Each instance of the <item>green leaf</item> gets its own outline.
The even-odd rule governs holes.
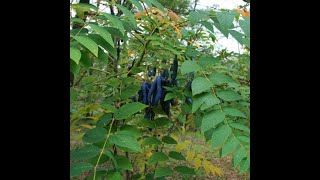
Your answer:
[[[202,118],[201,129],[202,132],[204,132],[214,127],[220,123],[225,119],[225,114],[219,110],[220,111],[211,111],[204,114]]]
[[[234,167],[236,167],[240,164],[241,160],[247,156],[246,151],[243,147],[241,147],[237,149],[233,156],[233,161]]]
[[[127,99],[133,96],[135,96],[139,93],[138,92],[141,88],[140,86],[136,85],[128,85],[123,88],[122,89],[121,94],[121,98],[122,100]]]
[[[108,44],[114,48],[114,44],[111,34],[105,29],[95,24],[89,24],[92,29],[97,33],[105,40],[107,40],[105,41],[109,43]]]
[[[137,7],[139,11],[143,11],[144,10],[142,6],[139,2],[138,0],[130,0],[132,3],[133,4]]]
[[[172,169],[165,167],[158,167],[155,171],[154,178],[162,177],[164,176],[168,176],[172,175],[173,171]]]
[[[167,93],[165,97],[164,101],[167,101],[176,97],[177,96],[173,93]]]
[[[232,27],[233,27],[233,22],[236,15],[236,13],[232,12],[217,12],[216,16],[219,22],[223,29],[228,29]]]
[[[221,102],[218,98],[213,96],[214,95],[212,95],[208,97],[201,106],[200,108],[201,110],[205,110],[215,105],[220,103]]]
[[[107,133],[106,129],[100,127],[96,127],[96,128],[88,130],[86,132],[83,137],[83,141],[89,143],[95,143],[101,141],[106,137]]]
[[[164,117],[159,117],[161,118],[158,118],[154,120],[156,127],[163,127],[167,125],[171,122],[168,118]]]
[[[164,136],[162,139],[163,142],[167,144],[177,144],[177,141],[171,137],[169,136]]]
[[[206,141],[208,141],[212,139],[212,135],[214,131],[214,128],[212,128],[209,130],[204,132],[204,134]]]
[[[114,48],[106,41],[99,35],[97,34],[91,34],[88,36],[92,39],[99,45],[109,52],[114,58],[117,57],[117,53],[115,48]]]
[[[217,96],[225,101],[235,101],[240,100],[242,99],[241,95],[236,92],[232,90],[222,90],[217,92]]]
[[[117,7],[124,13],[127,18],[128,16],[129,21],[133,24],[131,25],[135,25],[133,26],[136,27],[136,22],[132,13],[125,7],[120,5],[121,4],[116,4]]]
[[[107,111],[116,112],[117,110],[114,106],[105,102],[102,102],[101,105],[102,108]]]
[[[200,52],[195,49],[195,47],[189,45],[188,47],[187,45],[187,48],[185,52],[186,55],[192,57],[194,57],[200,54]]]
[[[80,65],[75,63],[74,61],[70,61],[70,66],[71,72],[75,75],[77,75],[79,73],[80,69]]]
[[[107,52],[103,52],[105,51],[99,47],[98,57],[98,61],[99,59],[102,63],[107,64],[108,64],[108,58],[109,60]]]
[[[208,100],[207,104],[203,106],[203,109],[206,109],[206,105],[207,106],[211,104],[213,103],[211,101],[218,99],[214,97],[212,93],[206,92],[204,93],[202,93],[198,95],[193,96],[192,111],[193,112],[197,111],[198,108],[207,100]],[[216,104],[220,103],[220,99],[219,101],[216,101]]]
[[[175,55],[180,55],[181,53],[182,52],[178,51],[171,47],[166,46],[163,48],[170,51]]]
[[[95,81],[96,80],[96,76],[90,75],[88,76],[83,78],[81,82],[82,85],[86,85],[91,83]]]
[[[233,128],[241,130],[246,132],[250,132],[250,129],[246,126],[242,124],[236,123],[232,123],[229,125]]]
[[[228,126],[227,125],[223,125],[214,130],[213,134],[212,135],[212,142],[211,147],[214,148],[215,148],[222,145],[228,138],[231,134],[232,133],[232,129]]]
[[[108,155],[102,154],[99,161],[98,165],[102,164],[108,161],[109,160],[111,159],[107,156]],[[96,156],[88,160],[86,160],[86,161],[95,166],[97,164],[99,157],[99,155]]]
[[[166,11],[165,11],[163,6],[157,1],[155,0],[145,0],[143,1],[147,1],[151,3],[163,12],[166,13]]]
[[[180,153],[175,151],[171,151],[170,153],[169,151],[169,157],[177,160],[186,160],[186,158]]]
[[[233,136],[231,136],[223,146],[222,149],[221,153],[221,157],[224,157],[231,153],[238,147],[239,147],[239,143],[237,139]]]
[[[233,77],[230,77],[230,76],[223,73],[213,73],[207,78],[211,79],[209,80],[215,84],[220,85],[226,83],[236,83],[236,81],[231,78]]]
[[[98,11],[98,8],[95,6],[91,4],[83,3],[78,3],[76,4],[71,4],[70,7],[74,9],[81,9],[86,12],[86,11],[90,11],[91,9],[97,11]]]
[[[247,37],[250,37],[250,18],[246,17],[244,17],[244,20],[239,20],[239,25]]]
[[[74,39],[76,40],[85,47],[94,55],[97,57],[98,57],[98,45],[91,39],[86,36],[75,36]]]
[[[117,162],[112,152],[109,151],[111,150],[104,149],[106,150],[102,153],[104,154],[110,158],[114,164],[117,169],[118,166]]]
[[[80,64],[84,66],[86,68],[90,68],[92,65],[91,59],[90,58],[88,54],[89,54],[88,52],[84,51],[81,52],[82,56],[81,54]]]
[[[90,170],[93,168],[93,165],[89,164],[91,163],[83,162],[79,162],[81,163],[72,164],[70,168],[70,176],[80,176],[81,174]]]
[[[143,146],[155,145],[153,144],[157,145],[160,145],[161,143],[161,141],[154,137],[150,137],[145,139],[144,138]]]
[[[157,152],[153,154],[148,160],[148,164],[151,165],[155,164],[156,163],[161,161],[165,161],[168,160],[168,155],[167,157],[164,153],[160,152]]]
[[[133,168],[129,160],[129,159],[124,156],[115,156],[115,158],[119,168],[123,168],[121,169],[132,171],[133,169]]]
[[[137,126],[133,125],[127,125],[127,124],[120,127],[121,132],[118,133],[124,134],[127,133],[127,135],[131,136],[135,136],[133,137],[137,138],[141,136],[141,133]]]
[[[88,159],[94,157],[99,154],[99,148],[95,146],[91,145],[85,145],[87,146],[79,147],[81,148],[75,150],[70,153],[70,159],[73,160],[81,160]]]
[[[120,172],[108,172],[107,175],[107,179],[110,180],[122,180],[122,176],[121,176]]]
[[[199,63],[202,67],[206,67],[211,66],[219,62],[220,62],[221,59],[216,57],[201,57],[199,61]]]
[[[217,18],[218,17],[211,17],[211,18],[214,22],[214,24],[213,24],[224,36],[228,38],[229,32],[227,27],[226,29],[222,27]]]
[[[144,2],[146,4],[148,8],[153,8],[152,3],[147,0],[143,0],[143,4]]]
[[[135,138],[135,137],[119,133],[122,131],[118,131],[115,135],[110,136],[108,141],[112,144],[114,144],[120,147],[127,148],[134,151],[139,152],[141,151],[140,145],[136,139]]]
[[[139,102],[133,102],[131,103],[125,104],[125,105],[120,107],[115,114],[115,118],[118,120],[125,119],[129,118],[130,116],[142,110],[147,107],[148,107],[148,106]]]
[[[105,115],[101,116],[96,125],[98,127],[104,127],[111,122],[112,118],[112,114],[103,114]]]
[[[237,136],[237,140],[238,139],[241,141],[248,143],[250,143],[250,138],[246,136]]]
[[[70,23],[75,23],[84,24],[84,21],[80,18],[70,18]]]
[[[122,23],[118,18],[118,17],[105,13],[102,14],[112,23],[113,27],[118,28],[122,35],[124,35],[124,27]]]
[[[229,32],[242,46],[244,43],[244,41],[245,35],[239,32],[233,30],[229,30]]]
[[[200,24],[207,28],[210,32],[214,33],[214,30],[212,24],[206,21],[202,21],[201,23],[200,21]]]
[[[243,41],[244,45],[248,47],[249,49],[250,47],[250,38],[244,38]]]
[[[178,166],[174,168],[175,170],[176,171],[182,174],[195,175],[196,174],[194,170],[194,169],[184,166]]]
[[[79,49],[72,47],[70,47],[70,58],[75,62],[76,62],[78,65],[81,58],[81,53]]]
[[[205,78],[201,77],[198,77],[194,79],[192,83],[192,94],[193,96],[197,94],[199,94],[210,89],[213,85],[211,81],[210,81]]]
[[[110,79],[105,83],[115,88],[117,88],[120,84],[120,80],[116,78],[112,78]]]
[[[135,78],[129,77],[125,77],[121,79],[122,83],[122,85],[128,85],[133,83],[137,80]]]
[[[231,116],[240,117],[247,118],[245,114],[239,110],[234,108],[228,107],[224,108],[223,110],[226,114]]]
[[[250,166],[250,158],[248,157],[243,161],[241,162],[240,167],[240,174],[241,174],[248,170]]]
[[[197,64],[194,62],[190,60],[187,60],[183,62],[181,66],[181,73],[182,75],[192,72],[196,72],[202,69],[201,68],[198,64]]]
[[[198,22],[203,20],[207,20],[205,19],[209,18],[208,13],[207,13],[204,11],[200,11],[194,12],[196,11],[190,11],[189,16],[189,20],[191,25],[193,25]]]

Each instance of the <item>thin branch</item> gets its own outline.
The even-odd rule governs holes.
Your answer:
[[[94,168],[93,180],[96,180],[96,170],[100,161],[102,155],[106,146],[108,139],[111,133],[111,128],[112,130],[113,123],[115,119],[113,118],[111,123],[110,126],[107,136],[102,149],[99,155],[98,159]]]
[[[128,75],[129,76],[131,75],[131,71],[133,67],[138,67],[143,59],[144,56],[146,52],[146,50],[151,40],[148,40],[144,45],[143,51],[142,52],[137,62],[134,61],[136,60],[133,61],[131,67],[129,67],[128,72],[129,70]],[[156,32],[154,31],[158,28],[153,29],[153,30],[149,36],[151,36]]]
[[[73,86],[73,87],[78,85],[78,84],[82,79],[87,72],[86,70],[81,77],[79,79]]]
[[[145,45],[144,44],[142,41],[143,40],[140,40],[137,36],[132,33],[129,34],[133,35],[141,44]]]

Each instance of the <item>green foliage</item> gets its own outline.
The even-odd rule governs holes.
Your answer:
[[[160,167],[155,170],[155,174],[154,177],[156,178],[160,177],[167,176],[171,175],[173,172],[173,170],[169,168],[165,167]]]
[[[70,71],[74,76],[73,85],[70,89],[70,143],[70,155],[71,165],[70,177],[75,178],[84,177],[88,179],[122,179],[128,175],[127,171],[132,171],[134,179],[165,179],[167,176],[171,178],[186,179],[197,176],[205,176],[199,169],[201,165],[208,174],[221,174],[209,161],[209,157],[201,157],[191,152],[186,141],[182,143],[180,137],[184,137],[186,132],[195,131],[199,138],[205,138],[207,146],[222,157],[232,156],[233,166],[243,173],[250,173],[250,19],[233,11],[225,10],[199,10],[191,11],[187,10],[190,0],[171,1],[155,0],[130,0],[123,4],[109,3],[114,15],[91,4],[70,4],[71,8],[76,12],[77,17],[70,17],[70,22],[73,28],[70,32]],[[165,92],[161,97],[163,101],[156,106],[140,101],[139,94],[143,82],[150,83],[165,70],[169,71],[169,81],[163,80]],[[223,49],[217,51],[215,42],[218,32],[227,37],[236,39],[245,52],[240,54]],[[178,63],[176,76],[170,68],[176,58]],[[152,111],[156,116],[151,120],[145,117],[147,111]],[[147,76],[148,67],[152,71],[156,68],[156,76]],[[166,102],[169,108],[169,113],[164,112],[163,107]],[[146,13],[143,1],[147,6],[148,15]]]

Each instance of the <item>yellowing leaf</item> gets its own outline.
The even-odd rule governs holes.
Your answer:
[[[171,136],[174,140],[178,141],[178,136],[173,134]]]
[[[182,143],[180,143],[176,145],[176,150],[177,152],[181,152],[182,150],[186,148],[186,144]]]
[[[152,156],[152,152],[150,152],[144,155],[146,156],[144,157],[148,158]]]
[[[168,14],[168,16],[173,20],[179,22],[182,20],[181,17],[174,13],[172,10],[168,9],[167,8]]]
[[[184,143],[187,145],[189,145],[193,143],[189,140],[185,140]]]
[[[81,124],[83,125],[79,125],[81,126],[88,129],[93,129],[93,127],[89,125],[85,124]]]
[[[218,168],[214,166],[211,164],[209,167],[211,172],[213,173],[211,174],[216,174],[220,177],[224,175],[223,174],[222,171]]]
[[[208,161],[204,161],[203,164],[204,169],[206,173],[206,175],[209,175],[211,171],[210,170],[210,165],[206,162]]]
[[[204,155],[200,154],[196,154],[198,155],[195,157],[205,159]]]
[[[250,17],[250,12],[245,10],[237,9],[235,10],[243,16],[246,17]]]
[[[132,50],[128,50],[128,55],[136,54],[134,53],[136,52]]]
[[[193,159],[195,155],[195,152],[191,151],[189,151],[186,153],[187,157],[186,156],[187,161],[191,162]]]
[[[202,162],[199,158],[195,158],[194,161],[194,165],[196,170],[199,169],[200,166]]]

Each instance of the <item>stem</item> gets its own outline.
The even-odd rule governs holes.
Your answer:
[[[148,40],[144,45],[143,50],[137,62],[134,61],[136,60],[133,61],[131,67],[129,67],[128,72],[128,76],[132,75],[131,74],[131,71],[133,67],[138,67],[143,59],[144,56],[146,52],[146,50],[151,40]],[[155,32],[156,28],[154,29],[153,30],[150,35],[151,37]]]
[[[93,180],[96,180],[96,169],[103,153],[108,139],[110,135],[113,123],[115,119],[113,118],[111,123],[110,126],[107,136],[106,140],[105,141],[102,149],[100,153],[96,164],[94,168]]]
[[[95,70],[103,73],[110,74],[109,72],[99,69],[92,67],[90,67],[91,70]]]
[[[129,170],[126,170],[126,179],[129,180],[130,180],[130,174]],[[125,154],[128,160],[129,160],[129,156],[128,152],[125,152]]]
[[[73,86],[79,85],[77,84],[82,80],[84,76],[87,72],[86,70],[81,77],[79,79]]]

